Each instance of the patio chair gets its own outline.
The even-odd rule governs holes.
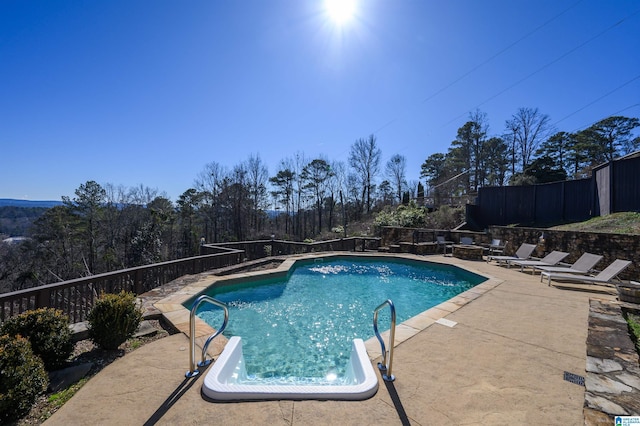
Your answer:
[[[504,244],[503,245],[501,239],[492,239],[492,240],[488,248],[489,257],[495,254],[501,255],[503,253],[507,243],[506,240]]]
[[[469,237],[460,237],[460,244],[463,245],[474,245],[474,243],[473,238]]]
[[[552,266],[557,264],[570,254],[566,252],[557,251],[553,251],[547,255],[539,260],[508,260],[507,263],[509,267],[512,265],[517,265],[521,267],[520,271],[523,272],[525,267],[532,267],[532,275],[535,273],[534,266]]]
[[[533,252],[537,245],[533,244],[523,243],[516,252],[514,256],[493,256],[491,255],[487,256],[487,263],[491,260],[495,260],[499,264],[504,262],[505,263],[511,260],[525,260],[530,258]]]
[[[442,246],[443,251],[443,255],[447,256],[446,255],[447,253],[447,249],[451,249],[452,252],[453,250],[453,243],[454,242],[445,240],[444,236],[436,236],[436,242],[438,251]]]
[[[533,266],[534,271],[537,270],[556,273],[588,274],[593,268],[604,256],[584,252],[579,259],[569,266],[547,266],[539,265]],[[540,279],[542,283],[543,276],[541,274]]]
[[[616,260],[595,276],[574,274],[547,272],[542,270],[541,275],[548,278],[548,285],[551,286],[551,280],[562,281],[573,281],[591,284],[613,284],[612,280],[617,279],[618,282],[622,282],[616,277],[633,262],[632,261],[616,259]]]

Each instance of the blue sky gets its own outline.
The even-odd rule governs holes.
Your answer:
[[[557,130],[576,131],[610,115],[640,116],[640,0],[482,0],[358,0],[352,18],[339,25],[328,16],[323,0],[267,0],[207,1],[126,0],[95,1],[1,0],[0,9],[0,198],[60,200],[88,180],[128,187],[142,185],[162,190],[173,200],[190,187],[206,164],[214,161],[230,168],[258,153],[274,176],[279,161],[300,152],[311,160],[321,155],[332,161],[346,161],[352,142],[375,133],[385,163],[394,153],[407,157],[407,178],[418,179],[422,162],[433,153],[446,152],[457,131],[476,108],[487,114],[491,135],[501,135],[506,121],[521,107],[533,107],[549,115]]]

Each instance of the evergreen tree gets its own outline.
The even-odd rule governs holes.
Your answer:
[[[318,225],[317,231],[319,234],[322,230],[322,206],[326,195],[329,179],[334,175],[329,164],[325,159],[314,159],[303,169],[302,176],[305,182],[305,188],[311,195],[311,196],[314,201],[317,213]]]
[[[81,185],[75,192],[76,196],[72,200],[68,197],[63,197],[63,202],[71,212],[78,216],[85,235],[85,242],[87,249],[86,268],[89,275],[97,273],[95,267],[99,243],[97,240],[99,236],[97,232],[99,223],[102,218],[102,214],[104,210],[104,204],[106,197],[106,191],[99,184],[94,181],[89,181]]]

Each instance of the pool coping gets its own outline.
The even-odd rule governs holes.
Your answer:
[[[442,262],[436,257],[397,253],[389,254],[383,253],[324,252],[290,256],[275,269],[239,273],[221,276],[206,276],[154,304],[164,318],[173,328],[190,338],[190,311],[181,304],[213,285],[224,285],[236,281],[250,279],[262,279],[266,277],[277,277],[288,274],[296,261],[330,257],[360,257],[388,259],[401,259],[455,266],[486,278],[484,282],[451,298],[396,325],[394,348],[436,323],[446,326],[455,326],[454,322],[445,319],[446,317],[502,283],[503,281],[474,269],[466,263],[452,262],[451,257]],[[201,349],[208,337],[214,333],[215,329],[196,316],[195,321],[195,343]],[[219,356],[228,340],[225,336],[220,335],[211,342],[207,352],[210,357]],[[371,361],[381,356],[379,342],[375,336],[365,341],[365,346]],[[387,343],[389,338],[389,330],[380,334]]]

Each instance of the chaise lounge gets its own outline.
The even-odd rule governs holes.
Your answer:
[[[507,243],[506,240],[504,244],[503,245],[501,239],[492,239],[492,240],[489,246],[488,245],[488,250],[489,256],[491,256],[495,254],[502,255],[502,254]]]
[[[487,262],[494,260],[499,264],[504,262],[505,264],[509,261],[516,260],[525,260],[530,258],[533,252],[536,247],[537,246],[533,244],[523,243],[516,252],[514,256],[493,256],[491,255],[487,256]]]
[[[543,276],[548,278],[548,285],[551,286],[551,280],[562,281],[572,281],[590,284],[613,284],[612,280],[617,279],[618,282],[622,282],[616,277],[633,262],[630,261],[617,259],[601,272],[594,276],[565,273],[558,273],[543,271],[541,273],[541,281]]]
[[[551,266],[556,265],[570,254],[566,252],[557,251],[553,251],[547,255],[543,258],[539,260],[508,260],[507,263],[509,265],[516,265],[520,266],[520,271],[523,272],[525,267],[531,267],[533,275],[535,271],[534,266]]]
[[[584,252],[579,259],[569,266],[542,266],[544,265],[533,266],[534,270],[537,270],[556,273],[588,274],[603,257],[604,256]],[[541,282],[542,280],[542,274],[541,276]]]

